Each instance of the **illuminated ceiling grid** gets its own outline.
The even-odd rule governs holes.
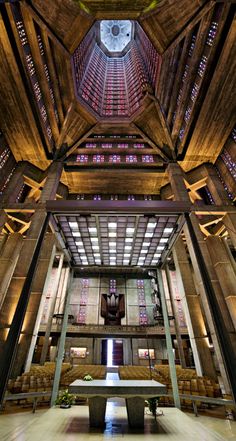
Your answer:
[[[163,255],[169,247],[169,243],[175,232],[179,216],[175,215],[167,216],[163,215],[150,217],[141,215],[121,215],[117,216],[109,215],[101,215],[96,215],[82,216],[72,215],[58,215],[57,220],[60,226],[60,230],[63,234],[64,238],[72,257],[74,264],[80,266],[91,266],[95,265],[102,266],[156,266],[161,260]]]

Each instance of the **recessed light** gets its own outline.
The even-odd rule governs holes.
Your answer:
[[[130,257],[130,253],[124,253],[124,257],[127,257],[125,258]]]
[[[162,250],[166,247],[162,246],[159,246],[158,245],[157,250]]]
[[[96,258],[100,258],[100,254],[98,253],[94,253],[94,257]]]
[[[130,246],[126,245],[125,247],[125,251],[131,250],[133,248]]]
[[[109,242],[109,248],[111,246],[112,247],[116,247],[116,242],[112,241],[113,242]]]
[[[78,252],[81,253],[85,253],[85,249],[83,248],[78,248]]]
[[[74,243],[78,246],[83,246],[83,242],[81,241],[77,241]]]
[[[147,254],[148,250],[141,250],[140,253],[143,254]]]
[[[143,242],[143,246],[150,246],[151,242]]]
[[[98,238],[96,237],[91,237],[91,242],[98,242]]]
[[[123,259],[123,264],[129,264],[129,260],[125,259],[124,261]]]
[[[131,238],[125,238],[125,242],[129,242],[129,243],[133,242],[133,239]]]
[[[116,235],[116,232],[109,232],[108,235],[110,237],[116,237],[117,233]]]
[[[76,222],[69,222],[69,226],[72,228],[78,228],[78,223]]]
[[[95,250],[99,250],[99,246],[97,245],[92,245],[92,249]]]
[[[160,243],[164,243],[168,242],[168,238],[161,238],[160,241]]]

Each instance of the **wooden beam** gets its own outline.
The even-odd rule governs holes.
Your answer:
[[[22,14],[24,21],[25,28],[28,36],[28,39],[32,54],[37,75],[38,80],[43,93],[43,97],[47,110],[48,117],[49,119],[54,141],[57,139],[59,132],[55,114],[53,105],[50,93],[49,84],[47,80],[43,64],[42,56],[41,56],[35,27],[32,18],[27,9],[22,4],[21,9]]]
[[[45,29],[42,29],[42,37],[45,49],[48,67],[50,74],[55,99],[59,118],[61,124],[63,123],[64,117],[63,109],[62,104],[60,93],[59,85],[57,77],[52,54],[49,40],[48,35]]]
[[[35,10],[26,0],[22,0],[21,2],[28,11],[28,12],[35,21],[36,22],[37,22],[41,29],[44,29],[47,33],[48,35],[54,43],[56,45],[60,48],[66,57],[68,58],[70,57],[70,53],[60,40],[52,31],[48,26],[46,22],[42,19]]]
[[[191,22],[187,24],[169,45],[166,49],[165,54],[169,52],[181,42],[181,41],[193,28],[208,12],[208,11],[212,9],[215,5],[213,0],[210,0],[210,2],[205,3],[195,17],[192,17]]]
[[[62,125],[61,128],[59,135],[56,142],[57,148],[60,148],[63,143],[68,130],[71,123],[75,107],[75,103],[73,100],[70,105],[67,112]]]
[[[174,144],[175,144],[178,137],[181,126],[186,108],[187,102],[192,84],[194,78],[196,74],[197,68],[199,64],[199,60],[202,53],[204,47],[204,43],[208,32],[211,21],[212,11],[210,11],[202,20],[199,27],[193,52],[192,56],[189,62],[189,66],[188,75],[185,82],[184,81],[183,87],[182,94],[180,98],[180,102],[176,112],[176,116],[174,124],[172,131],[172,137]]]

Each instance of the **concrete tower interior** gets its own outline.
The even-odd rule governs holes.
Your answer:
[[[0,402],[4,417],[9,407],[19,412],[27,397],[13,401],[12,395],[45,392],[44,405],[53,405],[58,392],[87,373],[98,379],[105,378],[107,372],[117,372],[122,379],[139,381],[151,378],[166,385],[169,396],[159,396],[159,405],[186,411],[194,406],[200,412],[211,406],[223,416],[235,416],[236,382],[236,120],[236,6],[234,0],[135,0],[82,0],[7,0],[0,3]],[[194,401],[193,396],[202,396],[202,401]],[[6,441],[20,438],[8,437]]]

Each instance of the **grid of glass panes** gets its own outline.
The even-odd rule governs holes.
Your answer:
[[[90,265],[121,265],[156,266],[166,248],[174,230],[178,217],[177,215],[148,218],[144,216],[126,215],[115,216],[99,215],[97,219],[94,215],[88,217],[80,215],[62,216],[61,214],[58,218],[65,240],[72,255],[74,263],[81,266]]]

